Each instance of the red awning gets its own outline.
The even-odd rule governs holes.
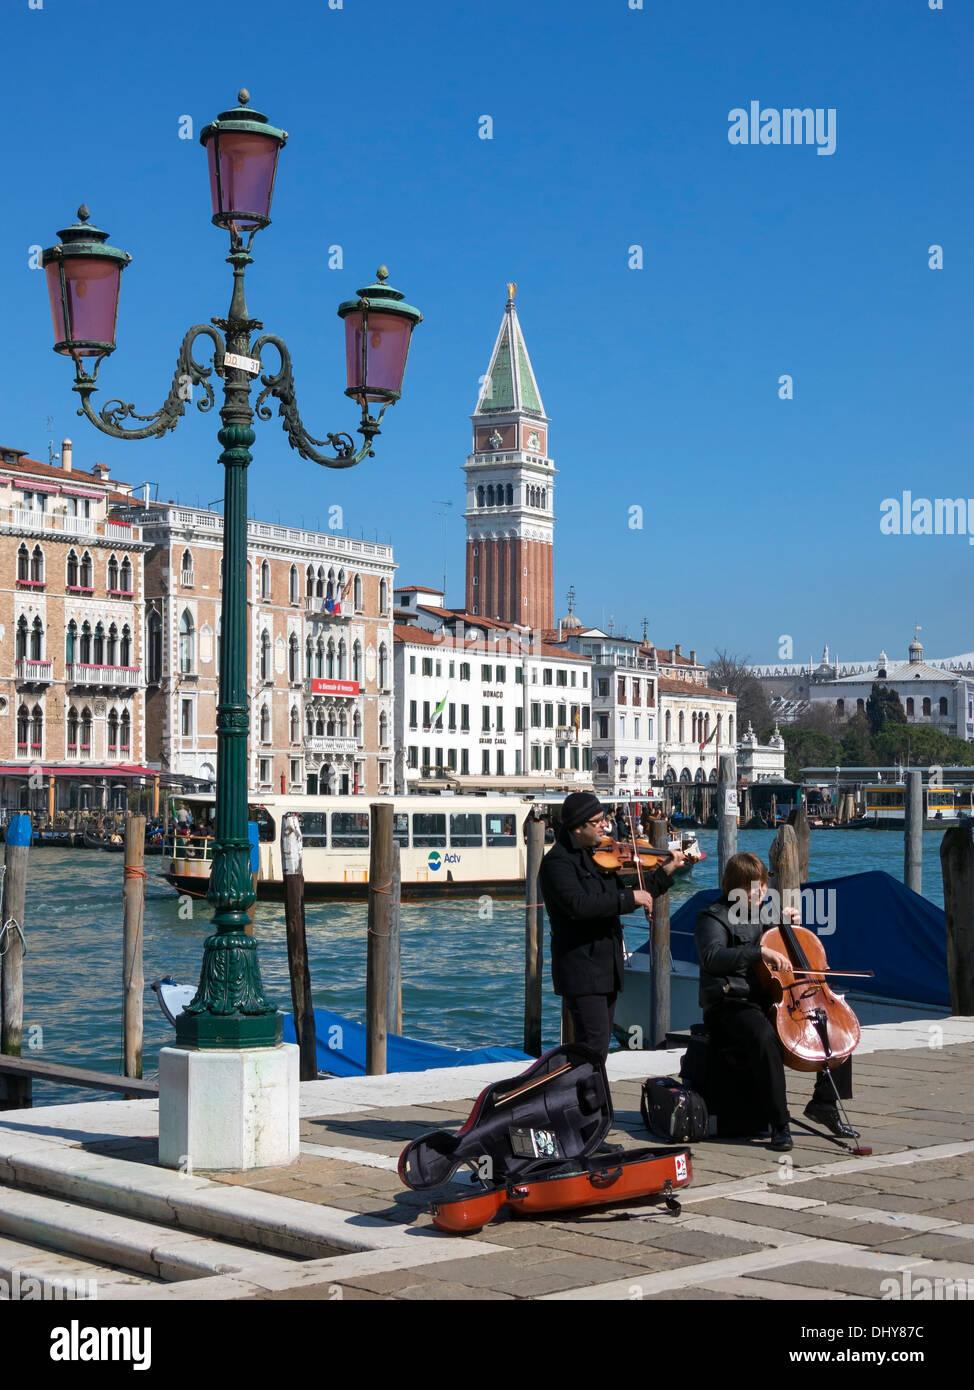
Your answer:
[[[116,765],[104,766],[85,764],[72,764],[68,765],[43,765],[40,770],[43,776],[120,776],[127,777],[160,775],[153,769],[136,765]],[[36,764],[0,765],[0,776],[28,776],[37,771]]]

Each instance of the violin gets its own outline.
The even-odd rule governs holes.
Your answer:
[[[825,976],[873,977],[874,971],[834,971],[829,969],[824,947],[817,933],[798,925],[782,924],[762,934],[759,943],[789,957],[791,969],[774,969],[762,960],[754,966],[755,980],[772,1000],[772,1018],[781,1046],[785,1065],[802,1072],[818,1072],[835,1067],[848,1059],[860,1041],[860,1025],[854,1012],[842,996],[833,993]]]
[[[630,842],[618,842],[607,836],[593,852],[594,861],[600,868],[608,872],[637,872],[643,868],[656,869],[670,857],[669,850],[653,849],[646,841],[637,844],[635,853]]]

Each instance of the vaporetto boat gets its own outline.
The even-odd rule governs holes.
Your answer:
[[[284,814],[297,814],[303,837],[303,869],[306,897],[341,900],[363,899],[367,896],[370,853],[370,804],[375,802],[393,805],[394,837],[400,848],[401,896],[407,898],[492,895],[513,897],[523,895],[525,871],[524,823],[534,801],[514,796],[415,795],[375,797],[269,795],[249,802],[259,898],[283,898],[284,886],[281,835]],[[193,819],[166,839],[167,881],[181,892],[205,897],[213,855],[214,796],[179,797],[177,814],[185,809]]]

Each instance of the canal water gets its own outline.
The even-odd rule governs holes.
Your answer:
[[[24,981],[25,1056],[115,1072],[122,1071],[122,856],[99,851],[35,848],[30,851],[25,927],[28,947]],[[513,900],[498,900],[485,907],[473,899],[427,904],[408,902],[401,907],[403,1030],[409,1036],[457,1047],[522,1046],[523,1021],[524,907]],[[148,857],[144,938],[145,1002],[144,1075],[156,1075],[159,1048],[174,1040],[173,1030],[161,1014],[149,984],[167,974],[182,984],[196,984],[210,912],[207,903],[180,898],[159,876],[164,860]],[[315,1004],[358,1020],[365,1018],[366,904],[308,904],[306,911],[310,966]],[[812,832],[811,878],[820,879],[880,868],[902,880],[903,835],[894,831]],[[265,992],[280,1008],[291,1010],[283,904],[260,902],[255,920]],[[716,832],[700,831],[697,838],[709,857],[670,891],[673,909],[701,888],[716,887]],[[934,904],[944,905],[939,853],[942,831],[924,835],[923,892]],[[558,1043],[560,1001],[551,993],[546,941],[543,1033],[546,1047]],[[34,1083],[35,1105],[55,1104],[96,1095],[44,1083]],[[767,859],[771,831],[740,831],[737,846]],[[645,941],[646,925],[641,911],[626,922],[630,948]]]

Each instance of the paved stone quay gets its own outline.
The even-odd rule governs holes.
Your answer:
[[[156,1101],[108,1101],[0,1114],[0,1278],[94,1279],[99,1299],[533,1300],[853,1300],[974,1298],[974,1018],[867,1028],[854,1062],[856,1096],[849,1109],[873,1155],[861,1158],[795,1127],[793,1153],[777,1156],[759,1141],[708,1141],[693,1146],[694,1182],[680,1193],[681,1215],[644,1203],[565,1218],[498,1219],[474,1235],[459,1237],[434,1230],[426,1196],[403,1188],[395,1169],[406,1142],[435,1128],[460,1126],[483,1085],[516,1072],[508,1065],[302,1084],[301,1156],[293,1166],[236,1173],[178,1173],[156,1167]],[[640,1084],[646,1076],[676,1073],[680,1053],[615,1053],[608,1059],[616,1122],[608,1138],[632,1148],[652,1144],[639,1115]],[[811,1092],[812,1078],[788,1072],[789,1103],[797,1117]]]

